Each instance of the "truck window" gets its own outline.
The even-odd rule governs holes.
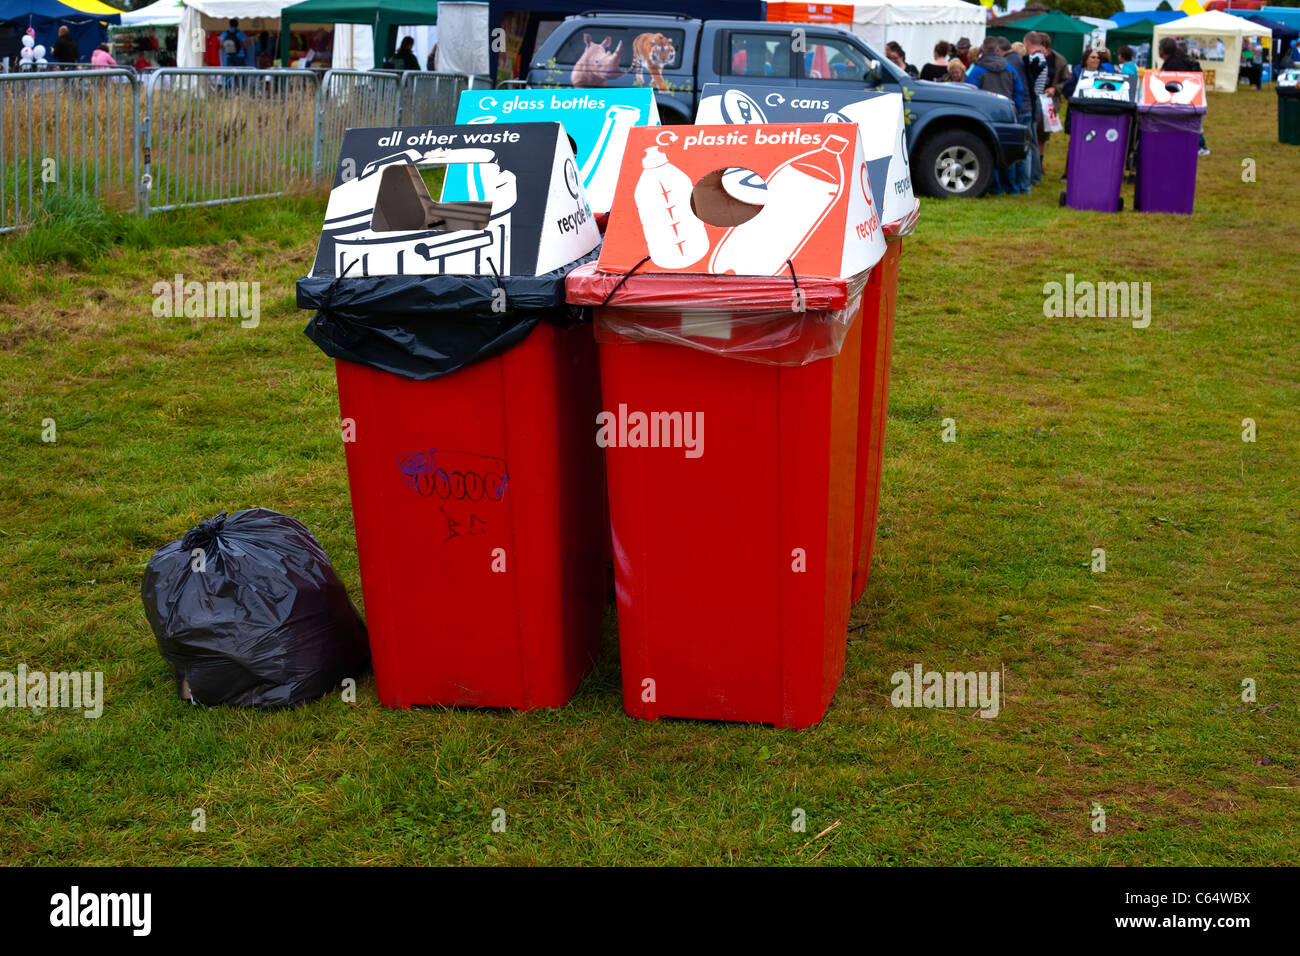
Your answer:
[[[804,54],[803,75],[808,79],[850,82],[861,87],[868,72],[868,66],[864,53],[854,45],[842,39],[820,36],[809,36],[807,40],[808,48]]]
[[[785,36],[774,36],[769,33],[753,33],[731,32],[729,36],[727,62],[731,75],[749,77],[792,78],[790,39]]]
[[[644,68],[652,64],[663,71],[680,69],[685,45],[685,31],[678,29],[649,29],[634,27],[607,26],[598,24],[583,24],[581,28],[575,30],[560,46],[555,55],[557,65],[576,65],[590,46],[604,46],[604,51],[596,50],[597,55],[608,57],[617,52],[619,65],[625,69],[633,67],[635,58],[642,58]]]

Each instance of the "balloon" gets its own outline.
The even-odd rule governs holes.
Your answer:
[[[46,48],[42,45],[36,45],[34,48],[34,55],[38,60],[44,58],[46,53]]]
[[[20,58],[24,63],[35,58],[31,48],[25,47],[20,50]]]
[[[33,36],[25,34],[22,38],[22,44],[23,48],[31,48],[35,42]]]

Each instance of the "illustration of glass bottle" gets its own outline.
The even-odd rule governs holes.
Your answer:
[[[695,263],[709,251],[709,239],[704,224],[691,210],[692,183],[687,175],[669,162],[667,157],[657,146],[646,148],[642,163],[644,169],[633,192],[649,254],[654,264],[662,269],[680,269]]]
[[[588,200],[594,211],[606,211],[611,207],[622,156],[630,131],[640,117],[640,110],[635,107],[617,104],[607,111],[603,127],[595,145],[579,173]]]
[[[795,256],[815,231],[843,191],[845,179],[841,155],[850,141],[831,134],[818,148],[788,159],[773,171],[767,183],[767,201],[761,211],[749,220],[728,230],[721,239],[709,263],[709,271],[715,274],[773,275],[784,269],[787,261]]]

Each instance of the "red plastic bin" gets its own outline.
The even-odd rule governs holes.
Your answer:
[[[865,275],[852,279],[799,279],[807,313],[791,314],[792,286],[789,278],[654,275],[629,277],[605,308],[600,306],[623,276],[599,273],[590,265],[576,268],[567,279],[568,300],[595,308],[605,410],[630,422],[634,412],[700,414],[704,423],[701,455],[690,458],[683,447],[606,447],[625,710],[637,718],[681,717],[764,722],[783,727],[807,727],[823,718],[843,672],[851,580],[862,329],[859,320]],[[687,330],[710,308],[716,321],[705,336]]]
[[[347,361],[336,361],[341,417],[355,421],[355,440],[345,445],[363,589],[378,695],[384,706],[465,705],[527,709],[566,704],[598,653],[605,594],[604,558],[603,463],[590,428],[599,403],[597,353],[589,324],[560,329],[544,320],[521,343],[496,356],[432,380],[416,381]]]
[[[893,237],[887,239],[886,253],[873,270],[864,293],[863,315],[864,339],[862,349],[857,470],[858,478],[855,498],[853,547],[854,561],[851,589],[851,603],[856,603],[864,593],[869,577],[879,510],[897,289],[901,239]]]

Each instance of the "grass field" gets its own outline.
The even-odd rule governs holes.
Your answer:
[[[528,714],[380,708],[368,677],[352,706],[334,696],[289,713],[201,710],[180,702],[142,613],[139,585],[151,552],[215,512],[262,505],[296,515],[318,536],[358,604],[361,600],[332,364],[304,336],[292,286],[309,264],[323,207],[319,195],[124,222],[81,209],[72,228],[45,227],[0,242],[0,669],[104,671],[105,713],[0,711],[0,857],[8,864],[472,863],[951,864],[1300,864],[1300,341],[1296,334],[1296,223],[1300,150],[1275,143],[1274,94],[1249,92],[1211,96],[1195,217],[1084,214],[1057,208],[1066,139],[1053,140],[1045,183],[1031,196],[925,203],[918,234],[904,245],[880,532],[871,584],[855,611],[845,675],[826,720],[806,732],[686,721],[636,722],[622,714],[613,609],[600,662],[568,708]],[[892,708],[890,674],[917,663],[934,670],[1006,670],[1006,707],[991,721],[960,711]],[[260,281],[262,320],[154,318],[152,285],[180,273],[188,279]],[[1044,283],[1077,280],[1151,282],[1151,324],[1141,330],[1125,318],[1044,318]],[[1091,572],[1093,548],[1106,549],[1106,573]],[[56,420],[57,443],[40,440],[45,418]],[[1092,831],[1093,805],[1105,810],[1106,832]],[[492,832],[493,808],[506,811],[506,832]],[[1257,422],[1257,441],[1242,442],[1244,418]],[[940,441],[945,418],[955,420],[957,441]],[[806,832],[791,830],[796,807],[807,812]],[[1256,682],[1257,700],[1242,701],[1242,680]],[[206,811],[206,832],[191,829],[195,808]]]

